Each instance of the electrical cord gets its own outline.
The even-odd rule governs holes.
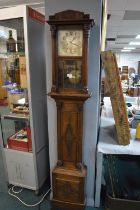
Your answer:
[[[14,197],[19,200],[22,204],[28,207],[33,207],[38,205],[43,201],[46,196],[51,190],[51,188],[44,194],[40,201],[34,204],[28,204],[26,203],[22,200],[16,195],[12,194],[14,193],[18,194],[19,193],[24,189],[19,190],[21,191],[16,191],[13,189],[17,186],[15,186],[11,187],[8,191],[8,194]]]
[[[22,187],[19,191],[15,191],[15,189],[13,189],[17,186],[12,186],[11,190],[13,191],[11,192],[15,192],[13,193],[18,194],[23,191],[23,189]]]

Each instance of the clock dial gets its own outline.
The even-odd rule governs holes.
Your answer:
[[[81,30],[59,30],[58,33],[58,55],[61,56],[82,56],[82,51],[83,35],[83,31]]]

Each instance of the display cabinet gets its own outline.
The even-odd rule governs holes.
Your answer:
[[[45,73],[44,44],[44,16],[31,8],[26,6],[18,6],[16,7],[0,9],[0,117],[1,115],[0,121],[1,125],[0,130],[0,141],[2,152],[7,183],[23,187],[34,190],[38,192],[41,187],[46,180],[49,174],[47,129],[46,102],[46,87],[45,83],[46,79]]]

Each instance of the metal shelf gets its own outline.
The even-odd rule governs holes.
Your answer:
[[[30,120],[30,116],[27,114],[18,114],[14,113],[11,113],[4,115],[0,118],[14,120],[25,121],[29,121]]]

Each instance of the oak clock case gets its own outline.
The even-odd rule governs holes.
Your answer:
[[[89,16],[80,11],[66,10],[49,17],[48,23],[50,27],[52,39],[52,86],[51,91],[48,95],[55,99],[57,108],[57,135],[58,161],[56,166],[52,173],[53,196],[52,203],[52,209],[56,209],[67,210],[72,209],[84,210],[86,200],[85,195],[86,168],[83,163],[82,158],[82,145],[83,123],[83,107],[84,103],[90,96],[87,86],[88,54],[88,44],[90,29],[93,26],[94,22]]]

